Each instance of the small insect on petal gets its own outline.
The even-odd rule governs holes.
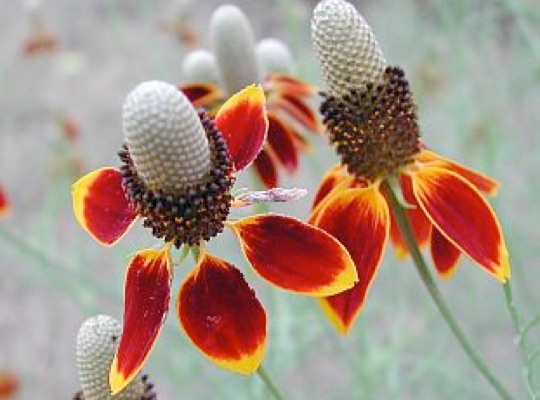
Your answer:
[[[6,215],[9,211],[10,207],[9,201],[6,193],[2,186],[0,186],[0,216]]]
[[[80,225],[98,242],[105,245],[114,245],[135,222],[137,215],[135,210],[126,199],[122,185],[122,174],[114,168],[101,168],[86,175],[73,184],[72,193],[73,210],[76,218]]]
[[[256,85],[251,85],[229,98],[219,110],[215,118],[215,122],[225,139],[234,164],[237,171],[243,170],[257,157],[266,139],[268,127],[268,120],[265,107],[265,96],[261,87]]]
[[[195,346],[206,356],[220,367],[243,374],[252,374],[258,367],[263,357],[266,345],[266,314],[261,304],[239,270],[231,264],[205,253],[200,260],[198,265],[188,276],[182,284],[176,304],[178,317],[182,327]]]
[[[243,251],[247,259],[259,275],[271,283],[281,288],[301,294],[315,296],[325,296],[338,293],[351,287],[357,280],[356,271],[352,260],[346,249],[334,238],[322,230],[290,217],[268,214],[244,218],[229,224],[239,239]]]
[[[438,273],[444,278],[450,278],[457,269],[459,258],[461,253],[460,250],[444,237],[437,229],[433,229],[431,235],[431,253],[433,261]]]
[[[360,189],[348,189],[333,197],[320,212],[314,224],[332,235],[337,239],[348,249],[355,264],[358,276],[358,282],[350,289],[341,293],[322,299],[321,304],[325,313],[339,332],[345,334],[349,331],[365,303],[368,292],[377,272],[389,235],[389,211],[385,199],[375,186]]]
[[[510,276],[509,256],[498,220],[494,212],[475,186],[455,172],[428,165],[423,168],[411,174],[413,185],[414,194],[424,212],[441,234],[460,250],[468,255],[481,266],[500,281],[505,282]]]
[[[124,311],[123,330],[118,349],[111,368],[109,379],[112,393],[116,394],[126,387],[142,368],[158,335],[165,320],[169,307],[170,291],[172,276],[169,251],[168,247],[162,250],[149,249],[138,252],[130,262],[126,275],[124,297]]]
[[[307,190],[298,188],[288,189],[278,188],[275,188],[263,191],[247,191],[236,196],[231,206],[234,207],[241,207],[266,202],[286,202],[298,200],[307,194]]]
[[[184,94],[196,108],[201,107],[207,108],[213,105],[213,103],[222,98],[223,98],[224,94],[222,90],[215,85],[206,83],[193,83],[189,84],[180,85],[180,89]]]

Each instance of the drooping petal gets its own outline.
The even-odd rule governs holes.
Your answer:
[[[122,174],[114,168],[102,168],[85,175],[72,185],[72,197],[74,214],[80,225],[98,242],[105,245],[112,245],[117,242],[136,220],[137,214],[126,198],[122,186]]]
[[[276,92],[287,93],[293,96],[302,98],[314,95],[316,91],[315,87],[305,82],[295,78],[289,75],[280,73],[271,73],[266,77],[265,82],[267,84],[271,91]]]
[[[269,113],[268,117],[269,123],[267,141],[280,162],[291,174],[297,171],[299,162],[298,151],[294,141],[294,137],[285,123],[274,113]]]
[[[0,399],[4,399],[6,400],[14,398],[20,387],[20,383],[18,377],[13,373],[9,371],[5,370],[0,370]]]
[[[268,120],[265,108],[265,96],[261,87],[256,85],[251,85],[229,98],[219,110],[216,116],[215,121],[216,125],[222,133],[227,143],[235,168],[239,171],[247,167],[258,155],[266,138],[268,127]]]
[[[304,223],[293,218],[280,215],[267,214],[248,217],[228,224],[238,236],[243,252],[247,259],[259,275],[271,283],[281,288],[301,294],[316,296],[326,296],[340,292],[351,287],[357,280],[355,269],[351,257],[343,246],[331,236],[322,230]]]
[[[320,132],[321,128],[317,116],[316,110],[308,105],[301,99],[289,94],[282,93],[272,101],[272,109],[276,110],[280,110],[310,131],[315,133]]]
[[[351,289],[335,295],[321,299],[321,304],[325,313],[339,332],[345,334],[349,331],[365,302],[370,286],[373,281],[382,258],[383,253],[389,234],[390,217],[387,203],[377,187],[372,186],[365,188],[344,190],[338,195],[332,198],[322,210],[314,224],[332,235],[345,246],[353,258],[357,271],[358,281]]]
[[[420,248],[423,248],[429,241],[431,229],[431,223],[418,204],[414,196],[412,189],[412,183],[410,177],[403,175],[400,178],[400,185],[403,197],[407,204],[406,212],[414,234],[416,241]],[[390,210],[391,222],[390,237],[398,258],[402,259],[408,255],[408,250],[394,216],[392,210]]]
[[[127,270],[124,294],[124,308],[123,329],[119,345],[111,368],[109,380],[112,393],[116,394],[126,387],[142,368],[159,333],[164,322],[169,308],[170,292],[172,277],[169,248],[159,250],[149,249],[138,252],[131,260]]]
[[[239,270],[232,265],[214,256],[203,254],[198,265],[183,282],[177,299],[176,308],[181,325],[190,339],[198,349],[220,367],[244,374],[250,374],[258,368],[263,357],[266,344],[266,314],[261,304]]]
[[[338,164],[331,167],[323,177],[315,194],[312,206],[312,209],[315,209],[318,205],[334,188],[344,177],[343,171],[343,167],[339,164]]]
[[[510,275],[510,270],[508,253],[499,223],[494,212],[478,190],[466,180],[454,172],[437,167],[428,165],[411,174],[414,193],[420,205],[433,224],[449,241],[483,267],[500,281],[506,281]]]
[[[213,105],[213,103],[223,98],[224,94],[222,90],[217,86],[213,84],[207,83],[193,83],[189,84],[180,85],[180,89],[192,103],[194,107],[202,107],[207,108]]]
[[[444,157],[430,150],[423,149],[420,153],[417,158],[425,162],[433,162],[438,166],[444,169],[451,170],[467,180],[479,190],[490,195],[495,195],[499,187],[498,181],[454,161]]]
[[[9,201],[7,195],[2,186],[0,186],[0,216],[6,215],[9,211],[10,207]]]
[[[458,265],[459,257],[461,253],[459,249],[443,236],[437,229],[433,229],[431,235],[431,253],[434,264],[439,274],[444,278],[449,278],[455,271]]]
[[[271,155],[268,148],[263,148],[260,152],[255,160],[254,159],[253,165],[257,174],[261,180],[265,188],[269,189],[277,187],[278,183],[278,173],[276,163],[274,159],[275,156]]]

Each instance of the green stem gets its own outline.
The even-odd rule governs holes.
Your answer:
[[[477,352],[462,330],[459,324],[451,312],[436,284],[421,253],[417,243],[405,210],[400,204],[395,194],[386,182],[382,184],[388,198],[391,208],[394,213],[398,225],[421,279],[442,316],[446,322],[462,348],[475,366],[502,399],[509,400],[513,399],[513,397],[492,372]]]
[[[276,385],[269,376],[261,364],[257,370],[257,373],[260,378],[266,386],[276,400],[285,400],[285,398],[281,393],[277,386]]]
[[[527,389],[531,399],[535,400],[539,399],[538,394],[534,388],[534,383],[532,363],[534,362],[534,357],[530,353],[527,339],[526,338],[526,332],[524,328],[514,300],[510,282],[506,282],[504,285],[504,292],[506,304],[516,331],[518,338],[518,344],[524,364],[523,368],[523,372]]]

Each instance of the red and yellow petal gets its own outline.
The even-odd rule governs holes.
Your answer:
[[[0,399],[8,400],[9,399],[14,398],[19,389],[20,384],[17,376],[13,373],[9,371],[5,370],[0,370]]]
[[[243,374],[251,374],[258,368],[264,355],[266,344],[266,314],[261,304],[239,270],[232,265],[214,256],[203,254],[198,265],[183,282],[179,293],[176,305],[177,314],[182,327],[195,346],[206,356],[220,367]]]
[[[460,254],[461,254],[460,250],[442,235],[437,229],[433,229],[431,235],[431,241],[430,245],[432,258],[435,266],[439,274],[444,278],[450,278],[457,268]]]
[[[410,177],[404,175],[400,177],[400,185],[402,192],[403,198],[409,206],[406,211],[409,221],[411,224],[416,241],[420,248],[425,247],[429,241],[431,229],[431,223],[418,204],[414,196],[412,189],[412,183]],[[394,216],[392,211],[390,211],[391,221],[390,234],[390,238],[396,252],[397,258],[402,259],[408,255],[408,250]]]
[[[301,80],[295,78],[289,75],[281,73],[271,73],[266,77],[265,82],[270,88],[271,92],[283,93],[287,93],[293,96],[302,98],[303,97],[308,97],[314,95],[316,91],[315,87]]]
[[[72,198],[74,214],[80,225],[98,242],[105,245],[112,245],[118,241],[133,224],[137,217],[137,213],[126,198],[122,185],[122,174],[114,168],[103,168],[92,172],[79,179],[72,187]]]
[[[339,164],[338,164],[331,167],[323,177],[315,194],[312,206],[312,210],[316,208],[322,200],[326,198],[330,193],[346,175],[344,174],[343,167]]]
[[[390,217],[386,201],[375,185],[360,189],[347,189],[331,199],[320,213],[314,224],[332,235],[346,247],[355,263],[358,277],[358,281],[351,289],[335,295],[320,300],[323,310],[338,331],[343,334],[348,333],[365,302],[370,286],[373,281],[382,258],[389,234]]]
[[[265,107],[265,96],[261,87],[256,85],[251,85],[229,98],[219,110],[216,116],[215,121],[216,125],[222,133],[227,143],[228,149],[235,167],[238,171],[245,168],[257,157],[266,139],[268,127],[268,120]]]
[[[426,162],[433,162],[441,168],[453,171],[468,181],[479,190],[490,195],[496,195],[499,185],[498,181],[495,180],[474,170],[460,164],[454,161],[444,157],[430,150],[423,149],[417,157],[420,160]]]
[[[293,173],[297,171],[299,163],[299,157],[298,150],[295,144],[295,138],[285,123],[274,113],[269,113],[268,118],[269,122],[268,131],[267,142],[282,165],[291,173]]]
[[[212,106],[217,101],[224,98],[224,94],[222,90],[217,86],[213,84],[207,83],[192,83],[181,85],[179,88],[190,101],[194,107],[201,107],[208,108]]]
[[[7,194],[6,193],[2,186],[0,186],[0,216],[6,215],[9,211],[10,210],[10,206]]]
[[[455,172],[437,167],[428,165],[411,174],[414,194],[420,206],[436,228],[453,244],[499,280],[505,282],[510,276],[509,256],[498,220],[493,210],[475,186]]]
[[[357,278],[353,262],[346,249],[334,238],[322,230],[287,216],[267,214],[244,218],[228,224],[234,231],[239,239],[244,254],[257,273],[267,281],[283,289],[306,295],[317,296],[326,296],[340,292],[349,288],[356,282]]]
[[[130,262],[126,275],[124,295],[124,307],[123,330],[118,349],[112,364],[109,378],[112,395],[118,393],[126,387],[142,368],[159,333],[167,315],[169,305],[172,276],[169,247],[161,250],[148,249],[138,252]]]
[[[270,148],[266,147],[262,149],[253,163],[253,166],[264,187],[268,189],[274,188],[278,186],[278,174],[276,162],[275,158],[276,156],[271,153]]]
[[[272,102],[272,109],[281,111],[303,126],[311,132],[320,132],[321,128],[319,122],[315,109],[309,106],[306,102],[299,98],[287,93],[282,93],[278,96],[276,96]]]

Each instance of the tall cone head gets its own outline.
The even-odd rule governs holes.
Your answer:
[[[77,335],[76,352],[76,360],[80,382],[85,400],[141,400],[145,390],[145,386],[141,379],[136,378],[120,393],[114,396],[110,396],[109,377],[109,372],[118,344],[121,332],[121,324],[113,318],[105,315],[97,315],[86,320],[81,326]]]
[[[190,185],[198,183],[211,171],[211,156],[207,136],[197,113],[185,95],[174,86],[164,82],[156,81],[150,81],[139,84],[127,97],[123,107],[123,125],[127,145],[137,172],[149,189],[160,190],[173,193]]]
[[[351,89],[362,89],[369,83],[377,84],[382,81],[387,63],[369,25],[358,12],[353,5],[343,0],[323,0],[314,9],[311,26],[313,44],[319,60],[323,76],[327,83],[332,94],[341,97],[349,93]]]
[[[260,72],[258,67],[255,49],[255,37],[250,23],[246,16],[238,7],[231,5],[222,5],[215,10],[211,18],[210,25],[210,38],[212,50],[215,55],[225,91],[230,95],[234,94],[249,85],[260,82]]]

